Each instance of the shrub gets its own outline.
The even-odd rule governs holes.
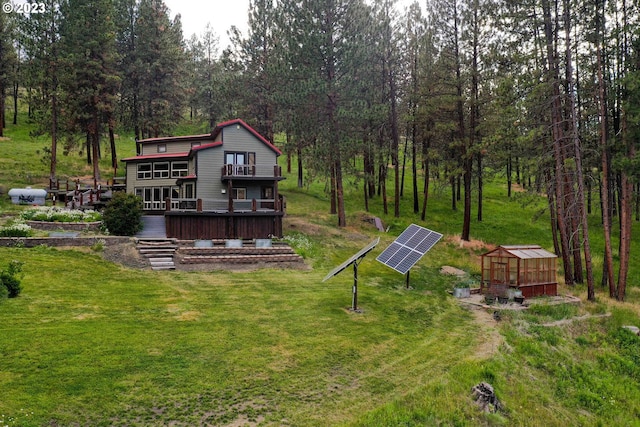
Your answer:
[[[18,220],[17,220],[12,223],[4,227],[0,227],[0,237],[28,237],[32,236],[33,232],[30,226]]]
[[[20,261],[12,260],[6,269],[0,272],[0,280],[1,286],[6,290],[8,298],[13,298],[17,297],[20,293],[22,289],[21,284],[22,269],[23,263]]]
[[[103,222],[111,234],[118,235],[131,236],[142,229],[142,225],[141,218],[143,213],[142,204],[142,199],[138,196],[121,192],[115,192],[111,201],[108,202],[103,212]]]

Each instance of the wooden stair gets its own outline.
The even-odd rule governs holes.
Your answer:
[[[178,248],[178,246],[175,239],[157,238],[136,238],[136,247],[139,253],[148,260],[152,270],[175,270],[174,256]]]

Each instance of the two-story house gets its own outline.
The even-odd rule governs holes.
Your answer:
[[[164,214],[166,218],[167,236],[185,239],[246,238],[262,238],[282,235],[283,200],[278,191],[278,182],[283,179],[277,159],[281,151],[243,121],[238,119],[218,124],[211,134],[146,139],[137,141],[137,156],[123,159],[126,164],[126,191],[141,196],[145,212]]]

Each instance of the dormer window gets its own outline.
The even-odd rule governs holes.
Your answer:
[[[159,144],[157,147],[157,152],[160,153],[165,153],[167,152],[167,148],[166,144]]]

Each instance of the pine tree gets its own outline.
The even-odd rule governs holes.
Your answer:
[[[29,118],[34,120],[37,126],[31,133],[35,135],[49,134],[51,138],[51,148],[47,150],[49,155],[50,171],[49,177],[52,182],[56,178],[57,170],[57,160],[60,125],[59,124],[60,107],[59,103],[60,93],[59,80],[64,70],[61,64],[60,33],[60,22],[62,18],[60,10],[60,2],[56,0],[44,0],[44,13],[36,13],[21,17],[18,22],[18,35],[23,51],[24,63],[22,67],[22,83],[26,90],[29,110]],[[65,147],[64,153],[69,153],[69,147]]]
[[[15,48],[12,42],[15,38],[15,27],[9,14],[4,13],[0,13],[0,137],[3,136],[3,130],[6,126],[5,109],[5,100],[7,89],[13,81],[12,76],[17,59]]]
[[[139,116],[141,120],[141,135],[156,137],[169,133],[182,118],[186,101],[184,83],[184,68],[187,60],[182,34],[182,28],[179,14],[172,22],[169,17],[169,11],[162,0],[141,0],[139,7],[139,12],[136,23],[136,44],[135,71],[139,77]]]
[[[105,0],[67,0],[61,7],[64,17],[61,27],[61,39],[67,71],[61,83],[65,91],[66,119],[70,131],[76,131],[86,136],[92,153],[93,176],[95,184],[100,178],[99,160],[100,146],[100,135],[104,125],[112,119],[119,80],[115,70],[116,59],[114,13],[112,2]]]

